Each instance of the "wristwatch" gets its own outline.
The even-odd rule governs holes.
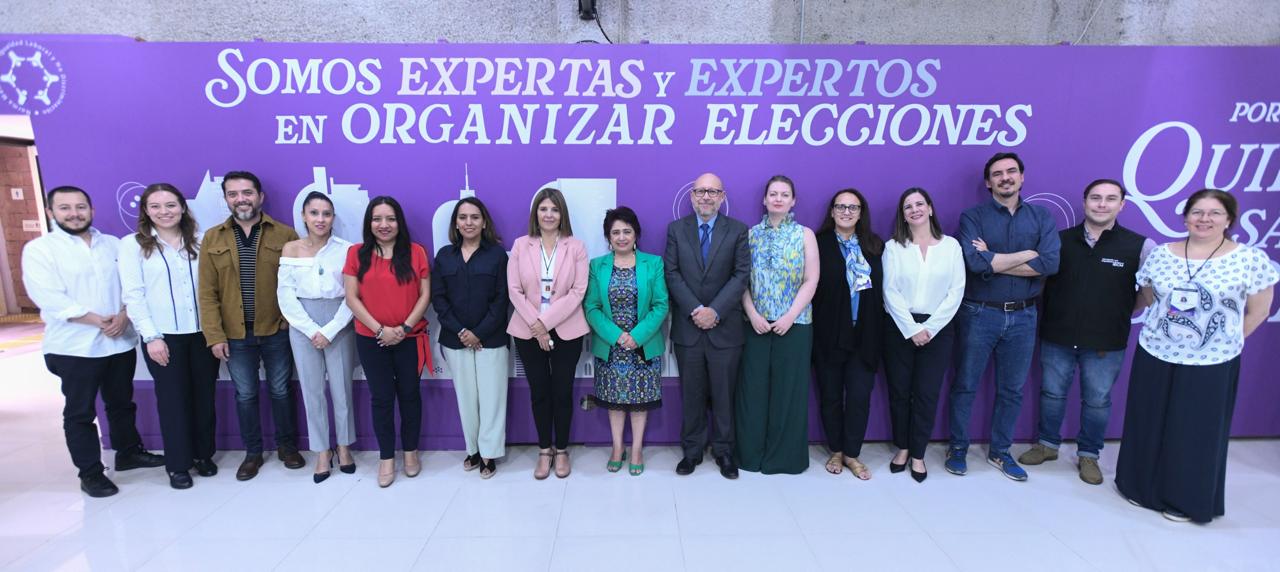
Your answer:
[[[412,332],[412,327],[402,324],[401,327],[406,335]]]

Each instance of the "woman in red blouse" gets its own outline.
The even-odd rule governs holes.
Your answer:
[[[370,201],[364,217],[363,243],[350,247],[343,272],[347,303],[356,318],[357,350],[370,388],[373,423],[380,451],[378,482],[381,487],[388,487],[395,478],[395,446],[394,405],[398,400],[401,419],[400,439],[404,452],[404,472],[407,477],[417,476],[422,469],[417,453],[422,421],[422,406],[419,383],[424,365],[429,365],[430,357],[424,314],[430,298],[429,268],[425,249],[412,241],[401,207],[392,197],[380,196]]]

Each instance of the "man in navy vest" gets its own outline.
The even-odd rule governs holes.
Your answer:
[[[1060,232],[1061,251],[1058,273],[1046,279],[1042,305],[1041,348],[1042,384],[1038,442],[1017,459],[1023,465],[1038,465],[1058,458],[1067,395],[1078,368],[1080,375],[1081,411],[1077,447],[1079,477],[1086,483],[1097,485],[1104,481],[1098,462],[1109,417],[1111,389],[1121,369],[1131,328],[1130,316],[1140,308],[1136,293],[1135,275],[1148,253],[1156,246],[1153,241],[1119,225],[1116,220],[1125,203],[1126,191],[1116,180],[1101,179],[1091,182],[1084,190],[1085,222]]]

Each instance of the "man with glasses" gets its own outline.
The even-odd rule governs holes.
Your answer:
[[[1017,459],[1023,465],[1038,465],[1058,458],[1067,393],[1079,368],[1081,408],[1077,450],[1079,478],[1095,486],[1104,482],[1098,460],[1109,418],[1111,389],[1121,370],[1131,328],[1130,315],[1139,308],[1135,275],[1148,254],[1156,245],[1152,240],[1119,225],[1116,220],[1125,203],[1126,191],[1117,180],[1101,179],[1091,182],[1084,191],[1084,222],[1060,232],[1061,256],[1058,273],[1046,279],[1044,288],[1040,362],[1043,370],[1040,397],[1040,415],[1037,442]]]
[[[714,458],[724,478],[737,479],[738,469],[733,456],[733,401],[739,361],[745,337],[741,301],[750,273],[750,259],[746,224],[718,212],[725,198],[723,182],[715,174],[705,173],[697,178],[690,193],[694,213],[673,222],[668,226],[664,260],[666,279],[672,306],[670,335],[681,377],[683,412],[681,435],[683,457],[675,469],[679,475],[688,475],[700,464],[709,441]],[[709,440],[707,426],[708,401],[712,420]]]
[[[991,437],[987,460],[1005,476],[1016,481],[1025,481],[1028,475],[1012,458],[1009,452],[1034,349],[1038,313],[1036,303],[1045,278],[1058,272],[1060,243],[1055,221],[1046,208],[1025,202],[1020,194],[1024,179],[1023,162],[1015,153],[996,153],[984,166],[984,180],[992,196],[961,213],[959,240],[967,270],[965,295],[956,317],[956,372],[950,393],[950,445],[944,467],[951,474],[966,474],[970,416],[976,391],[994,353],[996,399],[991,421]]]

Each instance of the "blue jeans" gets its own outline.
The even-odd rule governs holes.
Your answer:
[[[1098,458],[1109,418],[1111,389],[1119,374],[1125,354],[1124,350],[1106,351],[1079,349],[1042,341],[1040,358],[1043,371],[1041,391],[1041,414],[1038,431],[1039,443],[1056,450],[1062,442],[1060,433],[1066,406],[1066,395],[1072,384],[1078,366],[1080,372],[1082,409],[1080,415],[1080,428],[1077,440],[1078,457]]]
[[[975,393],[994,351],[995,358],[995,376],[996,398],[991,423],[990,454],[1007,453],[1012,443],[1013,431],[1021,407],[1022,391],[1029,372],[1035,345],[1038,310],[1034,306],[1009,312],[964,301],[961,305],[955,320],[957,325],[956,372],[950,392],[950,448],[967,450],[969,444],[968,429]]]
[[[276,447],[297,450],[297,434],[294,407],[289,391],[289,380],[293,365],[288,329],[266,337],[256,337],[252,331],[253,324],[249,322],[246,326],[247,332],[245,339],[228,339],[230,354],[228,369],[235,386],[238,418],[242,438],[248,455],[259,454],[263,451],[262,430],[258,404],[259,380],[259,363],[264,366],[270,394],[272,414],[275,426]]]

